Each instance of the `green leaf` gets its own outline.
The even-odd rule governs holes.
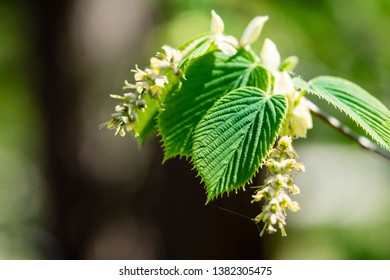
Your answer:
[[[281,95],[276,95],[269,97],[263,90],[253,87],[243,87],[229,93],[220,99],[207,113],[196,128],[194,133],[193,162],[206,186],[209,201],[221,195],[243,187],[254,175],[273,146],[287,111],[287,102],[285,97]]]
[[[152,136],[157,134],[157,117],[159,112],[158,109],[158,101],[150,98],[151,97],[147,96],[144,98],[147,104],[145,111],[138,114],[138,121],[134,130],[137,139],[140,145],[144,145],[147,139]]]
[[[188,157],[192,154],[192,135],[195,128],[202,118],[217,100],[231,90],[245,85],[249,85],[258,87],[264,90],[268,90],[270,76],[267,70],[254,62],[245,50],[241,50],[234,56],[230,57],[218,51],[208,53],[194,61],[189,67],[185,74],[186,78],[182,83],[181,88],[176,91],[170,92],[164,100],[164,110],[159,114],[158,121],[160,131],[165,149],[165,160],[178,155]]]
[[[196,37],[189,41],[179,48],[184,57],[183,57],[178,66],[180,69],[184,70],[186,66],[188,66],[194,59],[198,58],[203,55],[204,55],[208,52],[215,50],[215,48],[214,43],[213,45],[214,39],[212,35],[211,37],[211,33],[207,33]]]
[[[306,84],[301,80],[296,80],[295,82],[296,86],[320,97],[324,99],[346,114],[350,118],[368,134],[377,143],[384,148],[390,151],[390,112],[379,100],[357,85],[349,81],[340,78],[327,76],[321,76],[311,80]]]

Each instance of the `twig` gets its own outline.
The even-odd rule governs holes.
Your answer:
[[[212,206],[221,210],[238,216],[252,221],[254,220],[250,217],[240,213],[233,211],[217,205],[212,203],[209,205]]]
[[[351,139],[357,142],[360,146],[381,156],[390,161],[390,153],[382,149],[377,145],[367,138],[358,134],[354,132],[348,127],[342,124],[340,121],[324,112],[316,105],[308,100],[307,101],[308,106],[311,112],[330,125]]]

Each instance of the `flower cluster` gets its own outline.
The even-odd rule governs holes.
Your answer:
[[[103,126],[106,126],[110,129],[115,129],[118,135],[125,136],[126,132],[133,131],[135,122],[138,120],[138,113],[144,111],[147,107],[146,97],[153,99],[159,100],[166,86],[169,82],[168,75],[172,73],[177,76],[179,73],[178,65],[182,57],[180,51],[168,46],[163,46],[162,48],[164,52],[157,53],[156,57],[152,57],[150,60],[150,67],[143,70],[139,69],[137,65],[134,71],[134,76],[135,84],[132,84],[125,81],[125,85],[122,89],[129,89],[132,91],[121,95],[109,95],[113,98],[118,99],[123,101],[123,103],[115,107],[115,111],[110,121],[103,124]]]
[[[268,16],[258,16],[253,19],[248,25],[245,30],[240,40],[239,40],[233,36],[224,35],[224,23],[221,17],[213,10],[211,13],[211,31],[214,35],[214,43],[220,51],[228,55],[233,55],[237,52],[237,48],[242,47],[249,49],[251,44],[255,42],[259,37],[265,23],[268,19]]]
[[[237,48],[239,44],[237,39],[235,37],[231,36],[227,36],[223,34],[224,32],[224,23],[221,17],[213,10],[212,9],[211,16],[211,22],[210,29],[213,34],[214,43],[217,47],[220,50],[224,53],[228,55],[234,55],[237,51],[236,47]]]
[[[283,95],[287,98],[289,111],[285,123],[281,132],[281,135],[290,135],[294,137],[306,137],[307,130],[312,128],[313,125],[310,111],[307,105],[307,101],[300,91],[297,91],[290,76],[289,71],[293,70],[298,62],[298,58],[294,56],[288,57],[281,63],[281,58],[276,46],[270,39],[265,39],[260,55],[261,60],[263,64],[270,72],[274,78],[272,93]]]
[[[259,202],[265,200],[261,213],[254,219],[256,223],[263,222],[264,226],[261,235],[267,230],[270,233],[276,232],[278,227],[280,229],[283,236],[286,236],[286,232],[284,227],[286,224],[287,209],[293,212],[299,211],[299,204],[291,199],[290,195],[300,194],[299,188],[295,185],[292,176],[295,171],[302,172],[306,171],[303,165],[295,160],[297,155],[292,146],[292,139],[288,136],[283,136],[278,141],[275,148],[270,151],[269,159],[265,162],[269,176],[264,180],[264,185],[260,186],[253,196],[252,202]]]

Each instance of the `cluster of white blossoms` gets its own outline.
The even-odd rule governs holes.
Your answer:
[[[281,60],[280,55],[275,44],[269,39],[265,39],[260,55],[261,60],[263,64],[272,74],[274,78],[274,82],[272,92],[274,94],[284,95],[288,101],[288,111],[286,121],[280,134],[283,135],[290,135],[295,138],[300,137],[306,137],[307,130],[313,127],[311,115],[305,97],[303,97],[301,92],[296,90],[289,72],[295,67],[298,61],[297,57],[293,56],[286,58],[282,63]]]
[[[143,70],[139,69],[137,65],[134,71],[134,76],[135,84],[132,84],[126,81],[123,89],[129,89],[133,92],[124,93],[123,95],[109,95],[113,98],[118,99],[123,101],[123,103],[115,107],[115,112],[112,116],[112,120],[102,125],[107,127],[110,129],[115,129],[117,134],[121,136],[125,136],[127,132],[134,130],[134,124],[138,119],[138,112],[146,110],[147,104],[145,97],[149,96],[150,98],[159,100],[163,92],[165,87],[170,82],[167,76],[170,72],[177,76],[179,72],[178,65],[182,58],[180,51],[168,46],[163,46],[162,48],[164,52],[157,53],[156,57],[152,57],[150,60],[150,67]]]
[[[265,163],[269,176],[264,180],[264,185],[260,186],[253,196],[253,202],[260,202],[265,200],[262,211],[254,220],[258,223],[263,221],[264,225],[261,235],[267,230],[270,233],[276,232],[278,227],[280,229],[283,236],[286,236],[286,232],[284,227],[286,224],[287,209],[293,212],[299,211],[299,204],[291,199],[290,195],[300,194],[299,188],[294,183],[292,175],[295,171],[300,172],[304,172],[305,170],[304,166],[296,161],[297,155],[292,146],[292,139],[288,136],[283,136],[278,141],[275,148],[271,150],[269,158]]]
[[[134,76],[135,84],[131,84],[125,81],[126,86],[122,87],[125,89],[135,89],[139,96],[143,96],[147,94],[152,98],[156,98],[158,99],[161,95],[166,84],[168,84],[167,70],[169,70],[175,74],[179,74],[178,65],[180,62],[182,57],[181,52],[169,46],[166,45],[161,48],[165,51],[157,53],[156,57],[152,57],[150,60],[150,68],[147,68],[144,70],[139,69],[137,65],[134,71]]]

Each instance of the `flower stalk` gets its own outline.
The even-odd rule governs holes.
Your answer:
[[[257,223],[263,222],[264,226],[260,234],[262,236],[264,232],[273,233],[280,229],[282,236],[286,236],[287,234],[285,228],[286,223],[287,211],[296,212],[300,209],[298,202],[294,201],[289,197],[300,193],[300,189],[294,182],[292,175],[296,172],[304,172],[305,170],[304,165],[296,161],[297,154],[296,153],[292,146],[292,139],[288,136],[283,136],[278,141],[275,148],[270,151],[269,159],[265,163],[267,168],[268,176],[264,181],[263,185],[258,187],[257,191],[254,193],[252,203],[265,201],[262,207],[262,212],[253,219]]]

